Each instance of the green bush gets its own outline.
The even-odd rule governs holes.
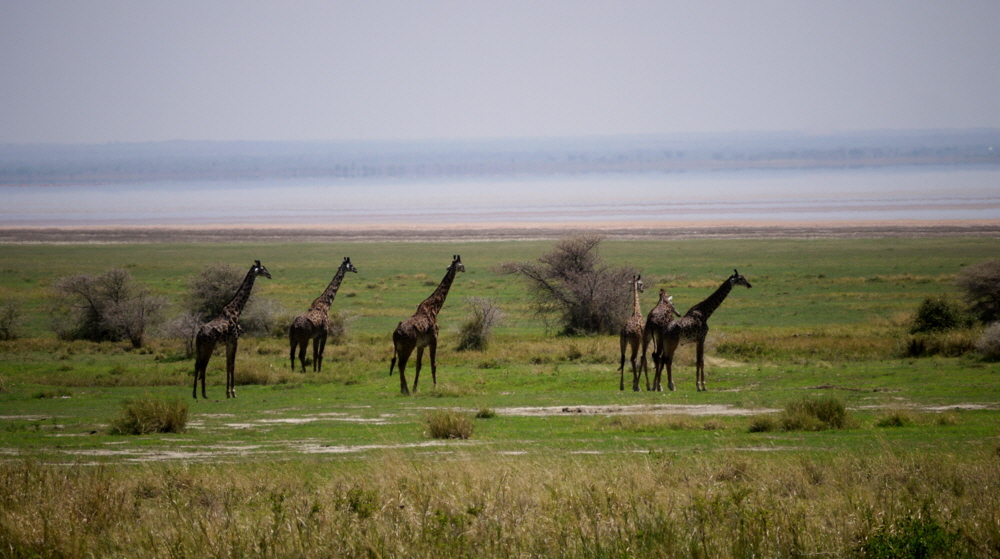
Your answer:
[[[960,535],[949,531],[925,511],[922,515],[909,516],[897,521],[894,525],[884,524],[875,529],[856,546],[856,556],[865,559],[910,559],[959,557],[964,556],[958,549]]]
[[[986,323],[1000,320],[1000,259],[993,259],[969,266],[963,269],[956,278],[956,285],[964,291],[966,300],[969,304],[972,311],[981,322]]]
[[[903,345],[901,353],[902,357],[917,357],[937,355],[947,357],[956,357],[972,352],[977,349],[977,340],[976,331],[972,329],[957,329],[953,330],[912,334]]]
[[[973,321],[971,317],[960,304],[946,297],[928,297],[919,305],[910,333],[918,333],[939,332],[972,325]]]
[[[180,433],[185,431],[189,404],[181,402],[179,399],[165,400],[149,395],[123,401],[119,414],[111,420],[111,434],[128,434],[139,435],[157,433]]]
[[[426,418],[430,436],[436,439],[467,439],[471,437],[473,430],[473,423],[469,417],[464,414],[452,411],[435,411],[428,414]]]

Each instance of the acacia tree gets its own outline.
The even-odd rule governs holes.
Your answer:
[[[562,333],[569,335],[594,333],[609,334],[617,332],[622,322],[632,312],[632,292],[627,287],[636,271],[630,266],[615,267],[604,262],[599,255],[599,247],[603,237],[594,235],[584,235],[563,240],[557,243],[554,250],[541,256],[536,262],[500,264],[499,273],[514,274],[523,278],[526,282],[537,312],[544,316],[555,316],[562,326]]]
[[[58,319],[54,321],[53,326],[59,336],[68,339],[85,339],[93,341],[112,341],[129,340],[134,348],[142,347],[147,327],[161,317],[162,310],[167,304],[165,298],[154,296],[142,285],[134,279],[128,271],[120,268],[114,268],[102,275],[77,274],[58,280],[55,284],[55,289],[61,301],[64,312],[57,313]]]
[[[994,322],[1000,320],[1000,260],[992,259],[973,265],[964,268],[956,277],[956,283],[965,293],[965,297],[970,306],[971,311],[984,323]]]

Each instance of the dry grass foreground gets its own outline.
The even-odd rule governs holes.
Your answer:
[[[994,447],[962,457],[893,451],[876,443],[865,454],[807,457],[776,453],[730,453],[681,456],[659,453],[610,458],[585,456],[571,458],[479,457],[458,453],[432,461],[387,451],[354,468],[317,468],[313,465],[266,462],[242,465],[171,465],[68,467],[13,461],[0,462],[0,556],[7,557],[686,557],[995,557],[1000,551],[1000,459]]]

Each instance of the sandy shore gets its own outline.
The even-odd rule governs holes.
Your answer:
[[[338,242],[390,241],[399,242],[534,240],[550,240],[583,233],[598,233],[611,240],[719,238],[866,238],[956,236],[986,236],[1000,238],[1000,221],[944,221],[828,222],[799,223],[787,222],[722,222],[693,221],[687,222],[527,223],[456,224],[447,226],[399,224],[331,226],[327,225],[292,226],[273,224],[142,226],[103,225],[82,227],[16,227],[0,228],[0,244],[54,243],[84,243],[99,244],[122,243]]]

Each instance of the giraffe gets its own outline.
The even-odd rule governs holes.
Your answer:
[[[313,340],[313,372],[321,372],[324,349],[330,325],[329,316],[330,307],[338,291],[346,272],[358,272],[351,262],[349,257],[345,257],[330,283],[321,295],[313,301],[308,311],[298,316],[289,327],[290,357],[292,371],[294,371],[295,355],[296,346],[299,348],[299,360],[301,364],[303,373],[305,373],[305,357],[309,340]]]
[[[263,276],[269,279],[272,277],[258,259],[251,268],[232,299],[222,310],[218,317],[202,325],[195,336],[196,355],[193,397],[197,400],[197,386],[200,377],[203,398],[207,399],[205,388],[207,365],[217,344],[221,342],[226,344],[226,397],[236,398],[234,376],[237,344],[240,333],[239,317],[250,296],[256,276]]]
[[[648,314],[643,330],[641,363],[640,368],[645,375],[647,392],[651,390],[648,374],[648,366],[646,358],[646,354],[650,341],[653,341],[652,356],[657,375],[661,367],[658,351],[662,344],[662,332],[675,316],[681,316],[672,303],[672,296],[668,296],[666,290],[661,289],[659,293],[659,299],[657,304]],[[634,377],[633,391],[639,391],[638,374]],[[654,384],[652,391],[657,389],[654,374]]]
[[[675,350],[681,342],[694,342],[696,346],[696,390],[706,391],[704,372],[704,344],[709,328],[707,322],[710,317],[726,298],[734,285],[741,285],[751,289],[751,284],[734,269],[734,274],[727,278],[718,289],[707,298],[691,307],[684,316],[669,324],[663,332],[663,343],[659,348],[659,360],[666,365],[669,390],[674,391],[674,384],[672,380],[672,362]],[[658,371],[653,383],[659,388],[660,377]]]
[[[438,332],[437,315],[444,303],[457,272],[465,272],[465,267],[459,255],[455,255],[442,281],[433,293],[419,305],[415,314],[398,325],[393,334],[394,353],[390,366],[390,377],[398,360],[402,395],[410,395],[405,376],[405,366],[412,352],[416,348],[416,365],[412,392],[416,393],[423,353],[425,346],[429,351],[433,383],[436,387],[436,352]]]
[[[631,349],[631,355],[630,359],[633,376],[633,390],[638,392],[639,372],[636,361],[638,352],[643,336],[644,325],[639,296],[643,291],[643,285],[640,275],[635,275],[632,280],[633,288],[634,310],[632,316],[625,321],[620,331],[620,343],[621,355],[619,371],[621,372],[620,381],[620,391],[624,391],[624,370],[626,351],[627,347]]]

